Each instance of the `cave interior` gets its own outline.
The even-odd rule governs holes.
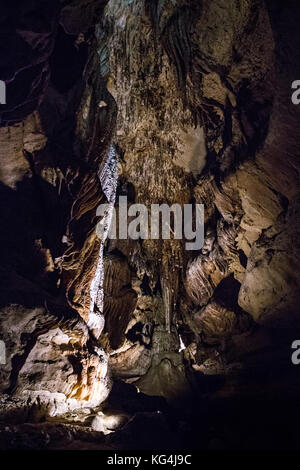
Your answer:
[[[300,370],[292,359],[294,342],[300,339],[300,154],[299,108],[291,102],[291,84],[300,77],[300,8],[297,0],[10,0],[1,5],[0,80],[6,84],[6,102],[0,105],[0,353],[0,450],[19,449],[46,450],[113,450],[148,449],[245,450],[299,449]],[[129,208],[137,204],[149,207],[154,204],[204,206],[204,241],[200,249],[186,250],[186,239],[108,237],[113,213],[122,224],[125,196]],[[107,204],[106,214],[99,215],[98,206]]]

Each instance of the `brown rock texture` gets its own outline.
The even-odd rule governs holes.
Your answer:
[[[164,399],[142,405],[139,415],[122,402],[123,386],[134,404],[139,403],[136,394],[163,397],[174,406],[196,408],[212,400],[247,399],[272,394],[298,395],[300,382],[291,363],[291,343],[300,334],[299,297],[300,286],[299,203],[299,108],[291,103],[291,83],[300,76],[300,38],[297,30],[300,13],[296,1],[228,0],[75,0],[64,2],[31,2],[32,11],[20,6],[13,22],[11,10],[5,10],[7,32],[22,51],[18,62],[1,61],[0,76],[8,85],[8,105],[0,110],[0,226],[0,339],[6,343],[8,361],[0,368],[1,390],[6,399],[41,401],[53,416],[78,408],[95,408],[107,399],[113,380],[121,410],[110,410],[109,399],[90,425],[104,433],[112,415],[135,433],[144,421],[168,430],[164,415],[158,416]],[[204,205],[204,242],[201,250],[186,250],[186,239],[98,239],[97,224],[108,220],[97,215],[97,207],[115,198],[116,216],[123,212],[118,196],[127,196],[128,205],[139,204]],[[115,438],[119,448],[126,447],[126,433]],[[113,180],[110,155],[118,170],[118,180]],[[9,100],[21,79],[25,86]],[[99,321],[98,328],[89,323],[93,314]],[[36,23],[35,10],[44,20]],[[104,442],[114,446],[114,436]],[[203,424],[203,440],[208,431]]]
[[[119,153],[119,193],[127,196],[130,203],[182,205],[191,202],[205,204],[205,242],[200,253],[187,252],[179,240],[110,241],[107,246],[108,265],[105,273],[111,286],[106,302],[106,324],[110,326],[102,340],[116,351],[110,354],[111,369],[131,381],[137,380],[137,356],[144,365],[146,376],[135,382],[150,394],[148,382],[153,387],[152,394],[161,394],[160,372],[152,373],[153,367],[163,366],[170,352],[170,372],[162,373],[168,383],[183,371],[182,380],[187,380],[176,344],[183,340],[185,346],[196,344],[195,360],[198,368],[211,356],[213,347],[223,361],[236,363],[230,351],[232,338],[257,328],[256,323],[288,327],[291,318],[297,327],[298,273],[294,267],[297,257],[297,243],[289,244],[296,239],[296,225],[291,219],[298,192],[296,180],[293,196],[286,194],[285,185],[272,180],[274,155],[293,129],[297,113],[290,103],[289,88],[284,88],[279,71],[281,59],[276,42],[279,26],[273,22],[272,9],[259,2],[171,2],[116,2],[108,5],[96,32],[101,77],[119,107],[114,140]],[[123,347],[112,345],[111,331],[119,328],[116,314],[111,309],[119,300],[118,274],[112,275],[112,263],[118,273],[119,256],[126,258],[132,274],[128,281],[138,294],[136,306],[131,305],[129,294],[119,311],[119,320],[123,324],[126,307],[130,312]],[[153,343],[148,353],[141,337],[143,326],[153,321],[153,337],[165,328],[174,336],[174,346],[165,342],[163,334],[158,342],[163,346],[156,351]],[[276,130],[283,113],[288,115],[281,133]],[[290,159],[297,151],[293,148]],[[130,346],[135,337],[137,343]]]

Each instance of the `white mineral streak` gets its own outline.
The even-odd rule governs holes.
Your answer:
[[[104,227],[103,234],[100,245],[98,262],[96,272],[90,288],[90,294],[91,300],[89,317],[88,322],[88,326],[92,329],[97,330],[97,336],[100,336],[104,326],[103,306],[104,302],[104,293],[103,289],[104,273],[104,263],[103,259],[104,247],[110,228],[112,220],[115,201],[118,177],[118,161],[115,149],[111,144],[104,167],[98,176],[100,181],[101,187],[108,201],[108,209],[102,222]]]
[[[179,335],[180,346],[179,351],[180,352],[186,349],[186,347],[184,343],[183,342],[181,335]]]

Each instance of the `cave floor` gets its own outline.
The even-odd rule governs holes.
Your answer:
[[[233,451],[266,450],[299,450],[299,433],[297,426],[300,416],[299,400],[295,397],[284,395],[273,397],[262,394],[259,398],[253,395],[243,395],[211,399],[193,397],[193,400],[186,400],[184,408],[170,406],[163,398],[147,396],[121,384],[117,390],[113,390],[109,402],[104,407],[96,409],[82,409],[69,412],[64,415],[53,417],[46,416],[44,409],[36,405],[30,407],[22,406],[11,398],[7,398],[6,415],[0,412],[0,450],[88,450],[92,451],[141,450],[193,450],[204,451],[229,450]],[[126,416],[119,426],[115,426],[114,432],[102,432],[94,426],[96,416],[103,415],[103,411],[106,416]]]

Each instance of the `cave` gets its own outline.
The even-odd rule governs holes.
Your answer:
[[[1,5],[0,111],[0,450],[135,451],[139,450],[210,451],[300,450],[299,437],[300,349],[300,117],[295,84],[300,78],[300,7],[297,0],[10,0]]]

